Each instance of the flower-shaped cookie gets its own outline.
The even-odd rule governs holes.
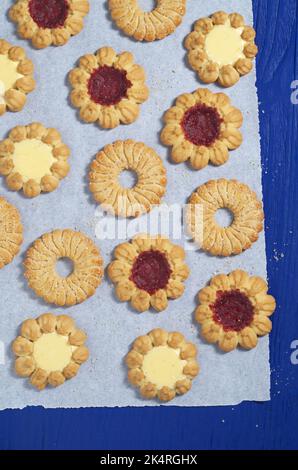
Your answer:
[[[250,189],[247,185],[235,180],[221,179],[215,180],[211,180],[197,188],[192,194],[187,207],[186,218],[189,231],[196,243],[204,250],[215,256],[224,256],[237,255],[250,248],[254,242],[258,241],[259,234],[263,229],[264,214],[262,204],[258,199],[256,193]],[[229,210],[233,218],[231,223],[227,226],[221,226],[217,221],[215,217],[218,210],[223,209]]]
[[[196,310],[195,317],[197,322],[201,324],[201,334],[205,340],[211,343],[217,343],[220,349],[226,352],[233,350],[239,346],[246,349],[252,349],[258,344],[258,336],[268,335],[272,328],[272,323],[268,317],[274,312],[276,305],[274,297],[267,294],[268,289],[268,285],[262,278],[255,276],[249,276],[245,271],[239,270],[235,270],[228,275],[222,274],[216,276],[211,279],[209,286],[200,290],[198,297],[200,304]]]
[[[164,116],[164,120],[166,124],[161,133],[161,139],[162,143],[172,147],[171,154],[172,159],[175,163],[179,163],[189,160],[192,167],[197,170],[204,168],[209,162],[215,165],[222,165],[229,159],[229,150],[233,150],[239,147],[242,142],[242,135],[239,129],[242,126],[243,118],[241,111],[231,105],[229,97],[223,93],[213,93],[206,89],[199,88],[191,94],[182,94],[176,100],[175,105],[166,112]]]
[[[140,7],[138,0],[109,0],[108,5],[113,19],[119,28],[126,34],[133,37],[139,41],[152,41],[162,39],[174,32],[177,27],[181,24],[184,15],[186,11],[186,0],[156,0],[156,7],[151,11],[143,11]]]
[[[10,263],[19,252],[21,245],[23,241],[23,227],[22,225],[19,211],[4,198],[0,196],[0,270],[6,265]]]
[[[10,131],[8,138],[0,142],[0,173],[6,177],[6,181],[8,188],[14,191],[23,190],[24,195],[31,198],[37,196],[42,192],[52,192],[57,188],[60,182],[68,173],[70,168],[67,160],[70,153],[69,149],[62,141],[59,133],[56,129],[44,127],[41,123],[33,123],[26,126],[17,126]]]
[[[178,245],[172,244],[167,238],[160,235],[156,236],[151,236],[147,234],[139,234],[133,238],[131,242],[121,244],[117,246],[114,253],[116,260],[111,263],[108,268],[108,274],[111,279],[116,285],[116,295],[120,301],[130,301],[133,308],[139,312],[147,311],[151,307],[158,312],[166,309],[168,305],[168,298],[172,299],[176,299],[183,295],[185,287],[183,282],[188,278],[189,273],[189,269],[184,262],[185,254],[184,249]]]
[[[103,47],[94,54],[88,54],[82,57],[79,62],[79,66],[71,71],[69,75],[69,79],[73,89],[70,96],[72,104],[76,107],[80,109],[80,118],[87,123],[97,122],[103,128],[108,129],[117,127],[120,123],[125,124],[129,124],[135,121],[139,115],[139,105],[147,100],[149,94],[148,89],[145,83],[145,73],[142,67],[134,63],[134,59],[132,54],[128,52],[124,52],[118,55],[111,47]]]
[[[196,359],[197,353],[197,347],[192,343],[187,341],[181,333],[177,332],[168,332],[162,329],[154,329],[146,335],[136,338],[130,351],[127,355],[125,359],[128,369],[128,379],[131,384],[138,388],[142,397],[148,399],[158,398],[162,401],[171,401],[176,395],[182,395],[186,393],[191,389],[192,381],[199,373],[199,365]]]
[[[15,4],[10,8],[9,13],[10,18],[18,24],[18,33],[20,37],[31,40],[34,47],[40,49],[45,48],[51,45],[61,46],[67,43],[71,36],[77,35],[84,28],[83,19],[89,11],[89,4],[88,0],[16,0]]]
[[[104,209],[113,214],[124,217],[136,217],[151,210],[155,206],[159,204],[165,192],[167,183],[166,172],[161,159],[154,150],[143,143],[132,140],[117,141],[112,144],[106,145],[103,150],[98,153],[92,163],[89,178],[90,182],[89,186],[95,200],[102,205]],[[137,180],[134,185],[130,188],[123,187],[119,181],[119,177],[122,172],[127,170],[134,172]]]
[[[256,34],[254,29],[250,26],[246,26],[244,19],[240,14],[236,13],[229,14],[220,11],[215,13],[209,18],[201,18],[195,24],[194,31],[187,36],[185,41],[185,45],[188,50],[188,59],[191,66],[197,73],[201,81],[208,83],[218,82],[221,86],[230,87],[239,81],[240,77],[249,73],[253,67],[253,59],[257,55],[258,49],[254,42]]]
[[[102,280],[103,272],[102,266],[103,262],[99,250],[92,240],[82,233],[69,229],[57,230],[44,234],[38,239],[33,244],[27,251],[24,263],[25,269],[24,275],[28,282],[29,287],[33,289],[36,294],[41,297],[47,302],[61,306],[70,306],[81,303],[94,294]],[[72,272],[66,277],[59,275],[56,269],[58,259],[66,259],[71,260],[73,267]]]
[[[0,116],[4,114],[7,110],[17,112],[22,110],[26,102],[26,95],[35,89],[35,81],[33,77],[34,67],[32,62],[27,57],[23,48],[9,44],[6,40],[0,39]]]
[[[66,315],[61,315],[57,316],[50,313],[46,313],[35,319],[29,319],[24,321],[21,326],[20,335],[15,340],[12,345],[12,350],[17,357],[15,363],[15,370],[18,376],[23,377],[28,377],[32,385],[41,391],[48,385],[55,387],[62,385],[66,379],[71,379],[76,376],[82,363],[83,363],[89,358],[89,352],[87,348],[84,344],[87,338],[84,331],[77,329],[75,323],[72,318]]]

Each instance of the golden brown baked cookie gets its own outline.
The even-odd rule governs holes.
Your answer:
[[[123,52],[118,55],[111,47],[103,47],[94,54],[88,54],[80,58],[79,66],[70,71],[69,80],[73,88],[70,97],[72,104],[76,107],[80,109],[80,117],[84,122],[91,123],[97,122],[102,128],[109,129],[117,127],[120,123],[125,124],[129,124],[135,121],[139,115],[139,105],[148,99],[149,93],[148,89],[145,83],[145,73],[143,68],[135,63],[133,55],[128,52]]]
[[[241,111],[231,105],[229,97],[223,93],[213,93],[206,89],[199,88],[193,94],[182,94],[176,100],[175,105],[168,110],[164,116],[165,126],[162,131],[161,136],[162,143],[172,147],[171,154],[172,160],[176,163],[180,163],[188,160],[194,169],[199,170],[205,167],[209,162],[217,166],[224,164],[229,159],[229,150],[233,150],[239,147],[242,142],[242,135],[239,129],[242,125],[243,121],[243,117]]]
[[[253,59],[257,55],[258,49],[254,42],[256,34],[254,28],[246,25],[243,17],[237,13],[228,14],[222,11],[215,13],[208,18],[202,18],[197,21],[194,26],[194,31],[187,36],[185,42],[185,46],[188,50],[188,59],[191,66],[197,73],[201,81],[208,83],[218,82],[222,87],[230,87],[239,81],[240,77],[249,73],[253,67]]]
[[[160,204],[162,198],[165,192],[167,183],[166,172],[161,159],[154,150],[143,143],[132,140],[118,141],[107,145],[97,154],[91,165],[91,170],[89,174],[89,187],[95,200],[102,205],[104,209],[111,213],[124,217],[136,217],[151,210],[156,205]],[[126,188],[122,186],[119,181],[120,174],[127,169],[135,173],[137,181],[132,188]]]
[[[15,371],[18,376],[29,378],[30,383],[40,391],[44,389],[48,385],[55,387],[62,385],[66,379],[73,379],[77,374],[81,365],[88,359],[89,355],[88,349],[84,344],[87,338],[85,332],[77,328],[73,319],[66,315],[61,315],[57,316],[50,313],[45,313],[37,318],[25,320],[21,325],[20,334],[14,341],[12,345],[12,350],[17,357],[15,361]]]
[[[137,0],[110,0],[108,3],[112,18],[118,27],[126,34],[133,37],[138,41],[149,41],[160,40],[173,33],[177,27],[181,24],[184,15],[186,11],[186,0],[156,0],[156,7],[151,11],[145,12],[141,9]]]
[[[197,347],[192,343],[187,341],[181,333],[177,332],[168,332],[163,329],[157,329],[153,330],[147,334],[136,338],[130,351],[127,355],[125,359],[128,369],[128,379],[131,384],[138,388],[142,397],[146,399],[150,399],[157,398],[162,401],[170,401],[177,395],[182,395],[186,393],[191,389],[192,381],[199,373],[199,365],[196,359],[197,353]]]
[[[25,105],[26,101],[26,95],[35,89],[35,81],[33,77],[34,67],[33,63],[27,58],[25,50],[21,47],[12,45],[3,39],[0,39],[0,116],[4,114],[7,110],[15,112],[21,111]]]
[[[200,304],[196,310],[195,317],[197,322],[201,324],[201,334],[204,339],[210,343],[217,343],[220,349],[226,352],[234,350],[238,345],[246,349],[252,349],[258,344],[258,336],[268,335],[272,328],[272,323],[268,317],[274,312],[276,305],[274,297],[267,294],[268,289],[268,285],[262,278],[255,276],[249,276],[247,272],[240,270],[235,270],[228,275],[222,274],[213,277],[210,282],[210,285],[200,290],[198,297]]]
[[[181,246],[172,244],[169,239],[161,235],[155,236],[151,236],[147,234],[139,234],[132,239],[132,241],[118,245],[115,250],[114,255],[116,259],[108,266],[108,274],[111,280],[115,283],[116,287],[115,291],[117,298],[121,301],[130,301],[133,308],[139,312],[147,311],[151,307],[158,312],[165,310],[168,305],[168,299],[176,299],[182,296],[185,288],[184,281],[189,277],[189,267],[184,263],[185,255],[185,251]]]
[[[45,48],[51,45],[61,46],[67,43],[71,36],[77,35],[84,28],[83,20],[89,11],[89,4],[88,0],[16,0],[14,5],[9,9],[9,17],[17,24],[19,37],[31,40],[34,47],[40,49]]]
[[[19,253],[20,247],[23,241],[23,227],[22,225],[19,211],[4,198],[0,196],[0,269],[6,265],[12,262],[15,256]]]
[[[14,191],[18,191],[22,190],[25,196],[32,198],[37,196],[42,192],[52,192],[57,188],[60,182],[68,173],[70,168],[67,159],[70,154],[70,150],[62,141],[59,133],[56,129],[44,127],[41,123],[33,123],[26,126],[17,126],[11,130],[7,139],[0,141],[0,174],[5,176],[8,188]]]
[[[263,228],[263,223],[264,215],[261,203],[254,192],[246,185],[235,180],[221,179],[216,180],[211,180],[201,186],[191,195],[187,212],[187,222],[189,230],[192,236],[202,249],[216,256],[227,256],[239,254],[250,247],[258,239],[259,233]],[[217,210],[223,208],[227,209],[233,214],[233,222],[227,227],[222,227],[216,222],[215,217]],[[202,212],[200,218],[200,208]]]
[[[57,230],[43,235],[33,243],[33,245],[28,249],[24,263],[25,269],[24,274],[28,282],[29,287],[40,297],[49,303],[61,306],[69,306],[81,303],[95,293],[96,288],[100,285],[103,274],[103,262],[99,250],[91,239],[82,233],[67,229],[62,230]],[[56,270],[56,262],[62,258],[66,258],[72,261],[73,265],[73,269],[70,275],[66,277],[60,276]]]

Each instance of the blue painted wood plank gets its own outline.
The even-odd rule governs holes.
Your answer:
[[[298,449],[297,425],[298,421],[298,367],[290,363],[290,344],[298,335],[298,290],[296,285],[298,277],[297,251],[298,245],[298,219],[297,215],[298,189],[297,181],[298,177],[297,159],[298,147],[298,105],[290,104],[291,82],[298,78],[297,46],[298,42],[297,22],[298,4],[297,0],[254,0],[254,8],[257,39],[260,50],[257,61],[258,88],[260,105],[264,199],[266,218],[266,235],[269,279],[272,291],[278,300],[278,308],[274,318],[274,328],[271,339],[272,401],[267,403],[244,403],[235,407],[195,408],[160,407],[156,408],[116,409],[44,410],[40,408],[33,408],[20,411],[5,411],[0,413],[0,448],[8,449],[200,449]]]

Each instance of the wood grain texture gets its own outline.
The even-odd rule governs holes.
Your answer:
[[[129,409],[103,409],[47,410],[33,408],[20,411],[6,411],[0,413],[0,449],[178,449],[298,449],[297,425],[298,419],[297,397],[298,393],[298,366],[290,365],[291,341],[298,338],[298,291],[297,287],[298,269],[297,259],[298,237],[298,221],[297,212],[298,200],[297,169],[298,147],[298,106],[290,104],[291,82],[298,78],[297,48],[298,40],[297,24],[298,10],[298,0],[254,0],[255,25],[257,30],[257,40],[260,50],[257,61],[257,68],[261,126],[264,198],[266,217],[266,233],[269,280],[272,292],[278,300],[278,308],[273,320],[274,328],[271,338],[272,400],[267,403],[244,403],[236,407],[200,408],[184,408],[168,407]]]

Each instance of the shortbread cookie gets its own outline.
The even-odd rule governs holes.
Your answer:
[[[138,0],[110,0],[108,3],[112,18],[120,29],[126,34],[133,37],[138,41],[149,41],[160,40],[173,33],[181,23],[186,11],[186,0],[156,0],[156,6],[152,11],[146,12],[141,9]]]
[[[28,249],[24,263],[25,269],[25,276],[28,282],[29,287],[40,297],[49,303],[61,306],[69,306],[81,303],[89,297],[93,295],[101,282],[103,274],[103,262],[99,250],[91,239],[82,233],[68,229],[63,230],[57,230],[43,235],[33,243],[33,245]],[[66,277],[60,276],[56,270],[56,262],[62,258],[66,258],[71,260],[73,264],[73,269],[70,275]]]
[[[26,95],[35,89],[35,81],[33,77],[34,67],[32,62],[27,58],[25,50],[21,47],[12,45],[3,39],[0,39],[0,116],[4,114],[7,110],[15,112],[21,111],[25,105],[27,99]]]
[[[34,47],[40,49],[45,48],[51,45],[62,46],[67,43],[71,36],[77,35],[84,28],[83,20],[89,11],[89,4],[88,0],[16,0],[14,5],[9,9],[9,16],[17,25],[17,30],[20,37],[31,40]]]
[[[267,294],[268,290],[268,285],[262,278],[255,276],[249,276],[245,271],[237,270],[232,272],[228,275],[222,274],[215,276],[210,280],[210,285],[200,290],[198,297],[200,304],[196,310],[195,317],[197,322],[201,324],[201,334],[204,339],[210,343],[217,343],[220,349],[226,352],[233,350],[239,346],[246,349],[252,349],[258,344],[258,336],[267,335],[272,330],[272,324],[269,318],[275,310],[276,305],[274,297]]]
[[[44,389],[48,385],[55,387],[62,385],[66,379],[73,379],[77,374],[81,365],[88,359],[89,355],[88,349],[84,344],[87,338],[85,332],[77,328],[73,319],[66,315],[61,315],[57,316],[50,313],[46,313],[35,319],[27,319],[21,324],[20,335],[15,340],[12,345],[12,350],[17,357],[15,363],[15,370],[18,376],[29,378],[30,383],[40,391]]]
[[[199,88],[194,93],[180,95],[176,100],[175,105],[166,112],[164,116],[164,120],[166,124],[161,134],[161,139],[162,143],[172,147],[171,154],[172,160],[176,163],[180,163],[188,160],[194,169],[199,170],[205,167],[209,162],[217,166],[225,164],[229,157],[229,150],[233,150],[239,147],[242,142],[242,135],[239,129],[242,125],[243,121],[243,117],[240,110],[231,105],[229,97],[223,93],[213,93],[206,89]]]
[[[20,247],[23,241],[23,227],[22,225],[19,211],[4,198],[0,196],[0,269],[6,265],[12,262],[15,256],[19,253]]]
[[[121,244],[116,247],[114,255],[116,259],[108,266],[108,274],[110,278],[116,285],[116,296],[121,301],[130,301],[133,308],[139,312],[147,311],[151,307],[158,312],[165,310],[168,305],[168,299],[176,299],[182,296],[184,292],[184,281],[189,277],[189,267],[184,263],[185,253],[183,248],[170,242],[167,238],[160,235],[156,236],[151,236],[147,234],[139,234],[133,238],[131,242]]]
[[[135,121],[139,115],[139,105],[148,99],[149,93],[148,89],[145,83],[145,73],[142,67],[134,63],[134,58],[132,54],[128,52],[124,52],[117,55],[115,51],[110,47],[103,47],[94,54],[88,54],[80,58],[79,66],[71,71],[69,75],[69,80],[73,88],[70,97],[72,104],[76,107],[80,109],[80,117],[84,122],[91,123],[97,122],[97,124],[103,128],[108,129],[114,128],[120,124],[129,124]]]
[[[162,401],[170,401],[177,395],[182,395],[186,393],[191,389],[192,381],[199,373],[199,365],[196,359],[197,353],[197,347],[192,343],[187,341],[181,333],[177,332],[168,332],[162,329],[154,329],[146,335],[136,338],[130,351],[127,355],[125,359],[128,369],[128,379],[131,384],[138,388],[142,397],[146,399],[150,399],[157,398]]]
[[[143,143],[132,140],[117,141],[104,147],[104,149],[98,153],[91,165],[91,170],[89,174],[90,188],[95,200],[102,205],[104,209],[113,214],[125,217],[136,217],[151,210],[156,205],[160,204],[162,198],[165,192],[167,183],[166,172],[161,159],[154,150]],[[127,169],[135,173],[137,181],[132,188],[126,188],[120,185],[119,178],[120,174]]]
[[[8,138],[0,142],[0,173],[6,177],[6,181],[8,188],[14,191],[18,191],[22,190],[25,196],[32,198],[37,196],[42,192],[52,192],[57,188],[60,182],[69,172],[69,165],[67,161],[70,151],[68,147],[62,142],[59,132],[55,129],[45,127],[39,123],[33,123],[26,126],[17,126],[10,131]]]
[[[253,59],[257,55],[258,49],[254,42],[256,34],[254,28],[246,25],[243,17],[237,13],[228,14],[222,11],[215,13],[208,18],[202,18],[197,21],[194,26],[194,31],[187,36],[185,41],[185,45],[188,50],[188,59],[191,66],[197,73],[201,81],[208,83],[218,82],[221,86],[226,87],[232,86],[239,81],[240,77],[249,73],[253,67]]]
[[[258,239],[259,233],[263,228],[263,222],[264,216],[262,204],[258,199],[255,193],[246,185],[235,180],[219,179],[217,180],[211,180],[201,186],[191,195],[187,212],[187,222],[190,233],[194,239],[202,249],[216,256],[227,256],[239,254],[250,247]],[[229,226],[225,227],[220,226],[215,219],[215,215],[218,210],[223,208],[228,209],[233,216],[233,221]]]

